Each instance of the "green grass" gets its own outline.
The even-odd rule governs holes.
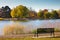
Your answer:
[[[25,38],[0,38],[0,40],[60,40],[60,38],[32,38],[28,37],[30,38],[27,37]]]

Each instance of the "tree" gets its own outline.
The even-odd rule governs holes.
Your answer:
[[[58,19],[59,17],[58,13],[56,13],[58,12],[54,10],[53,12],[52,10],[52,18],[54,19]]]
[[[29,12],[28,8],[25,6],[20,5],[16,7],[17,8],[12,9],[11,14],[12,17],[15,18],[24,18],[28,16],[28,12]]]
[[[5,6],[5,7],[0,8],[0,17],[3,18],[11,18],[10,11],[11,13],[11,8],[10,10],[9,6]]]
[[[32,19],[36,19],[37,17],[37,13],[35,11],[31,10],[29,12],[29,18]]]
[[[49,12],[45,14],[45,19],[51,19],[51,12],[50,14]]]
[[[4,27],[4,35],[18,35],[24,33],[24,26],[16,24],[12,24],[14,25],[8,25]]]
[[[57,11],[57,12],[59,16],[59,20],[60,18],[60,9],[58,10]]]
[[[6,17],[5,15],[6,18],[11,18],[10,12],[11,14],[11,8],[10,10],[9,6],[5,6],[4,10],[5,12]]]
[[[41,19],[44,19],[44,15],[43,11],[40,10],[37,15],[39,15],[37,16]]]

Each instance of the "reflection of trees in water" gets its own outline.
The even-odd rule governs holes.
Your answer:
[[[24,26],[19,24],[13,24],[9,25],[6,25],[4,28],[4,34],[7,35],[14,35],[24,33],[23,29],[24,31]]]
[[[51,21],[43,23],[40,27],[44,28],[48,27],[46,28],[59,28],[60,26],[60,22],[58,21],[49,22]]]

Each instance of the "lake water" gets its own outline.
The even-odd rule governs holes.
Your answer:
[[[57,20],[31,20],[26,22],[16,21],[0,21],[0,35],[4,34],[3,33],[3,28],[8,25],[9,28],[9,25],[20,25],[24,26],[26,30],[32,30],[38,28],[54,28],[52,27],[56,28],[60,28],[60,19],[55,19]]]

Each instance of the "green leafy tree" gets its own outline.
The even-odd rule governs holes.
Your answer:
[[[52,19],[58,19],[59,17],[58,13],[56,13],[58,12],[54,10],[53,12],[52,10]]]
[[[50,14],[49,12],[45,14],[46,19],[51,19],[51,12]]]
[[[29,9],[25,6],[20,5],[15,8],[13,10],[12,8],[11,15],[14,19],[15,18],[23,18],[28,17],[28,15]]]
[[[39,11],[38,14],[37,14],[40,19],[44,19],[44,15],[43,11]]]

